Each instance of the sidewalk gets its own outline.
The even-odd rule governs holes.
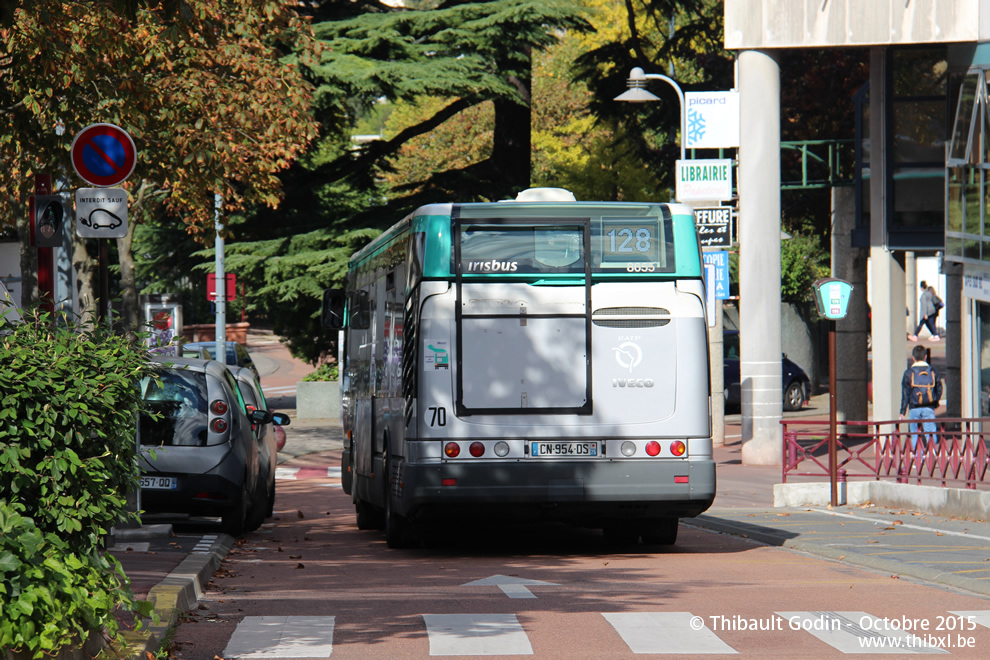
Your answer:
[[[684,524],[878,571],[893,577],[916,579],[990,596],[990,523],[867,506],[851,507],[799,507],[773,508],[773,486],[781,481],[779,466],[743,466],[740,459],[741,443],[733,438],[726,446],[715,449],[719,493],[711,510],[696,518],[682,520]],[[153,600],[162,623],[143,632],[128,634],[128,648],[121,651],[122,657],[147,658],[145,651],[156,652],[166,631],[182,612],[193,608],[202,590],[235,542],[231,536],[220,534],[205,548],[206,537],[195,550],[187,536],[168,536],[172,531],[152,526],[132,531],[152,538],[119,537],[113,552],[122,562],[136,594]],[[280,465],[292,459],[343,447],[339,420],[296,420],[292,410],[276,402],[273,407],[290,414],[286,446],[279,456]]]

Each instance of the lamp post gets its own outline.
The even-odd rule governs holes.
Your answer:
[[[680,106],[680,128],[681,134],[679,142],[680,148],[680,160],[686,160],[684,141],[686,137],[685,104],[684,94],[677,82],[667,76],[660,74],[645,73],[641,67],[634,67],[631,71],[627,82],[628,90],[613,99],[617,101],[640,103],[661,100],[657,96],[645,89],[647,81],[651,79],[659,79],[671,85],[677,94]]]

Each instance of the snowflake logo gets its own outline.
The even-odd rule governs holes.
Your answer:
[[[706,132],[705,120],[702,114],[692,109],[688,111],[687,120],[687,142],[689,146],[697,143],[703,139]]]

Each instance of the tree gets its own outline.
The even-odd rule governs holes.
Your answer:
[[[0,218],[5,225],[17,221],[22,246],[27,244],[26,201],[35,172],[52,172],[70,189],[68,148],[73,135],[92,122],[115,123],[131,133],[139,150],[138,165],[127,187],[133,201],[128,213],[131,227],[160,212],[159,205],[191,233],[208,237],[213,223],[213,195],[221,196],[227,213],[252,205],[276,205],[280,199],[277,172],[285,168],[317,133],[311,115],[312,90],[298,68],[317,52],[307,23],[294,14],[290,0],[41,0],[16,3],[7,27],[0,27],[0,153],[9,171],[0,184]],[[133,324],[137,317],[129,236],[119,242],[126,315]],[[30,251],[22,248],[22,272],[32,272]]]
[[[426,11],[384,7],[376,3],[320,2],[313,8],[314,32],[323,45],[320,63],[308,70],[316,88],[313,104],[324,133],[308,154],[283,175],[288,202],[275,214],[259,208],[246,222],[294,226],[295,221],[323,225],[297,237],[250,244],[230,244],[228,266],[256,284],[249,310],[268,315],[278,332],[285,332],[296,355],[313,362],[330,355],[331,340],[318,334],[319,293],[322,288],[341,283],[349,254],[376,233],[425,201],[501,199],[529,186],[530,145],[529,86],[532,53],[556,41],[558,28],[586,29],[575,4],[564,0],[496,0],[489,2],[446,2]],[[421,145],[415,138],[438,137],[445,122],[468,122],[490,115],[491,134],[472,156],[451,163],[435,158],[436,167],[395,173],[396,194],[386,195],[380,186],[394,167]],[[353,148],[347,143],[352,127],[384,98],[407,114],[395,118],[396,134]],[[360,204],[335,204],[338,195]],[[430,113],[409,109],[422,102]]]

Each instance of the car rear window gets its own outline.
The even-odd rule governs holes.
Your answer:
[[[208,393],[205,373],[187,370],[171,369],[160,372],[158,382],[150,378],[141,381],[142,393],[148,411],[160,415],[160,419],[153,419],[147,412],[140,415],[139,427],[141,444],[148,446],[206,446],[208,436]]]

